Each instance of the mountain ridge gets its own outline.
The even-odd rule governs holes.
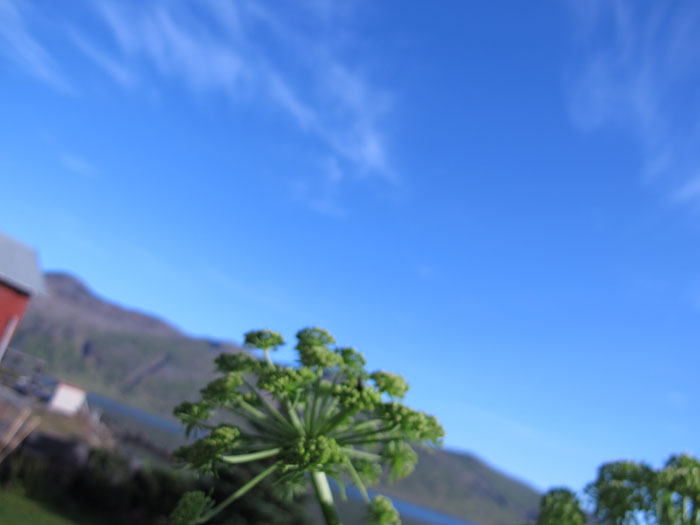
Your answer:
[[[91,324],[101,325],[103,329],[113,329],[126,332],[134,331],[156,335],[184,335],[174,326],[152,314],[119,305],[99,296],[77,277],[66,272],[50,272],[45,274],[45,281],[48,294],[36,297],[30,304],[30,315],[32,310],[47,308],[55,309],[59,306],[72,314],[79,313],[81,321]]]

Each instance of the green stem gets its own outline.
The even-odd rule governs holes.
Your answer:
[[[267,442],[254,442],[262,437],[258,435],[250,434],[241,431],[241,439],[247,441],[246,446],[250,453],[269,450],[273,445],[273,443]]]
[[[278,447],[276,448],[270,449],[262,451],[245,454],[237,455],[221,456],[221,460],[228,463],[243,463],[256,460],[261,459],[267,458],[275,455],[280,452],[281,449]]]
[[[319,407],[318,404],[320,393],[321,375],[316,380],[314,384],[313,393],[313,402],[311,406],[311,410],[310,431],[312,433],[315,428],[316,422],[318,418],[318,414],[317,411]]]
[[[335,507],[331,490],[325,473],[317,471],[311,472],[312,483],[324,517],[326,525],[342,525]]]
[[[295,404],[287,400],[286,403],[287,412],[294,427],[300,435],[304,435],[304,428],[299,418],[295,408]]]
[[[325,415],[325,411],[330,399],[332,396],[329,390],[322,398],[320,406],[318,408],[318,412],[316,416],[317,420],[321,418]]]
[[[261,420],[247,419],[246,423],[252,427],[255,433],[244,430],[241,430],[241,438],[252,443],[256,440],[271,441],[283,441],[289,438],[289,433],[282,432],[279,427],[272,424],[273,422],[268,419]],[[268,446],[267,444],[263,443],[262,444],[264,448]]]
[[[278,425],[274,424],[275,422],[268,419],[264,420],[248,420],[248,422],[258,433],[252,437],[255,438],[260,438],[266,441],[284,441],[290,438],[290,434],[295,433],[285,429],[280,429]]]
[[[318,433],[324,433],[324,429],[331,415],[336,408],[338,404],[337,398],[332,396],[328,396],[330,400],[323,409],[319,412],[319,416],[320,424],[316,426],[320,426],[320,429]]]
[[[366,504],[370,504],[370,500],[363,482],[360,477],[349,458],[345,456],[345,463],[348,470],[355,484],[360,491]]]
[[[383,427],[378,429],[370,430],[363,432],[356,433],[343,430],[341,435],[334,436],[336,440],[340,441],[346,439],[353,439],[351,440],[363,439],[375,435],[390,432],[397,428],[398,425],[395,425],[391,427]]]
[[[306,433],[309,434],[311,433],[312,411],[312,402],[311,400],[312,396],[309,396],[305,404],[304,409],[304,416]]]
[[[227,506],[234,501],[242,496],[275,470],[278,468],[278,464],[275,463],[249,481],[239,489],[219,504],[197,520],[198,524],[204,523],[209,520],[224,509]]]
[[[332,417],[321,429],[320,433],[327,434],[343,422],[352,415],[353,411],[348,409],[344,409],[346,410],[341,410]]]
[[[248,388],[252,391],[261,402],[266,409],[269,414],[284,428],[293,428],[285,418],[281,415],[257,389],[246,380],[244,378],[244,382]]]
[[[268,417],[263,412],[257,409],[245,401],[243,400],[238,401],[238,405],[245,410],[255,417],[259,419],[265,419]]]
[[[392,441],[396,441],[397,437],[387,437],[383,438],[363,439],[356,440],[351,439],[344,441],[340,444],[344,446],[353,445],[363,445],[373,443],[384,443]]]
[[[334,387],[337,383],[340,377],[337,373],[332,382],[330,388],[327,390],[328,394],[323,396],[321,407],[319,409],[319,417],[325,421],[328,417],[337,404],[337,400],[331,393]]]
[[[376,425],[381,423],[384,421],[374,418],[376,419],[365,420],[355,424],[352,426],[345,428],[339,436],[341,437],[346,434],[355,434],[361,431],[365,431],[367,429],[372,430],[376,430]]]
[[[350,447],[343,447],[342,451],[349,455],[357,458],[364,459],[372,461],[380,461],[381,459],[380,455],[360,450],[355,449]]]

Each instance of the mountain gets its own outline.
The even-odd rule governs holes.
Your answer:
[[[95,392],[118,399],[150,412],[170,415],[174,406],[183,400],[196,398],[201,387],[213,377],[213,359],[221,352],[242,350],[233,344],[189,337],[167,323],[152,316],[120,307],[98,297],[74,277],[60,273],[50,273],[46,275],[47,296],[37,296],[32,300],[12,342],[13,347],[44,359],[47,363],[50,374],[75,383]]]
[[[199,389],[214,376],[213,360],[220,352],[243,351],[236,344],[189,337],[166,322],[149,315],[118,306],[98,297],[76,278],[63,273],[50,273],[46,275],[48,295],[35,297],[29,307],[12,342],[13,347],[46,360],[50,374],[75,383],[100,394],[114,398],[147,411],[170,417],[173,407],[183,400],[197,398]],[[536,516],[540,496],[533,489],[496,471],[472,455],[440,450],[432,453],[422,452],[415,473],[400,482],[378,488],[384,493],[468,520],[488,525],[510,525],[523,522]]]
[[[411,475],[392,485],[382,484],[377,488],[381,493],[408,501],[481,524],[504,525],[518,524],[537,518],[540,495],[532,488],[495,470],[474,455],[445,450],[419,451],[419,459],[415,470]]]
[[[45,275],[48,296],[39,296],[32,301],[28,316],[38,318],[55,326],[66,327],[70,325],[103,332],[132,333],[144,335],[173,337],[182,335],[178,330],[167,323],[155,317],[120,307],[98,297],[76,278],[64,273],[50,273]]]

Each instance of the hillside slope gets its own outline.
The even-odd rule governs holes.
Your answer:
[[[537,517],[539,501],[539,494],[533,489],[495,470],[473,455],[443,450],[419,451],[419,459],[414,473],[393,485],[382,484],[378,489],[382,493],[402,499],[478,523],[498,525],[515,525]]]
[[[34,298],[11,344],[16,348],[45,359],[52,375],[73,382],[97,393],[117,399],[147,411],[170,416],[173,407],[183,400],[197,398],[199,389],[213,377],[213,359],[223,351],[242,351],[237,345],[188,337],[167,323],[154,317],[120,307],[99,298],[77,279],[66,274],[50,273],[45,277],[50,296]],[[437,450],[434,454],[421,453],[415,473],[395,485],[381,486],[382,492],[471,521],[489,525],[510,525],[520,523],[536,515],[539,495],[529,487],[494,470],[473,456]]]
[[[51,374],[101,394],[119,399],[147,411],[170,415],[173,407],[183,400],[197,397],[199,389],[214,375],[213,360],[222,351],[241,351],[236,345],[188,337],[167,323],[154,317],[120,307],[98,298],[78,280],[66,274],[48,273],[46,279],[49,295],[34,297],[12,342],[12,346],[46,360]]]

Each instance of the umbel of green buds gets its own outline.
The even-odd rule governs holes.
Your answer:
[[[400,525],[399,515],[389,499],[378,495],[371,502],[366,487],[377,482],[385,470],[391,481],[410,475],[417,460],[415,446],[441,446],[444,432],[435,417],[409,408],[400,402],[409,388],[403,377],[384,371],[366,372],[364,356],[351,347],[336,347],[334,338],[325,330],[315,327],[297,332],[298,367],[288,367],[273,363],[268,352],[285,344],[282,336],[267,329],[245,333],[245,347],[263,350],[266,360],[260,361],[245,353],[219,355],[215,362],[221,376],[202,389],[200,402],[184,402],[173,411],[190,433],[195,430],[205,436],[192,444],[178,449],[175,454],[182,463],[204,474],[212,474],[240,463],[259,461],[267,468],[218,504],[203,493],[187,493],[181,500],[171,517],[172,524],[188,525],[206,522],[267,477],[271,477],[289,494],[299,493],[311,481],[327,525],[340,525],[328,479],[335,479],[345,499],[345,483],[357,486],[367,505],[367,523],[374,525]],[[224,424],[211,423],[214,415]]]

